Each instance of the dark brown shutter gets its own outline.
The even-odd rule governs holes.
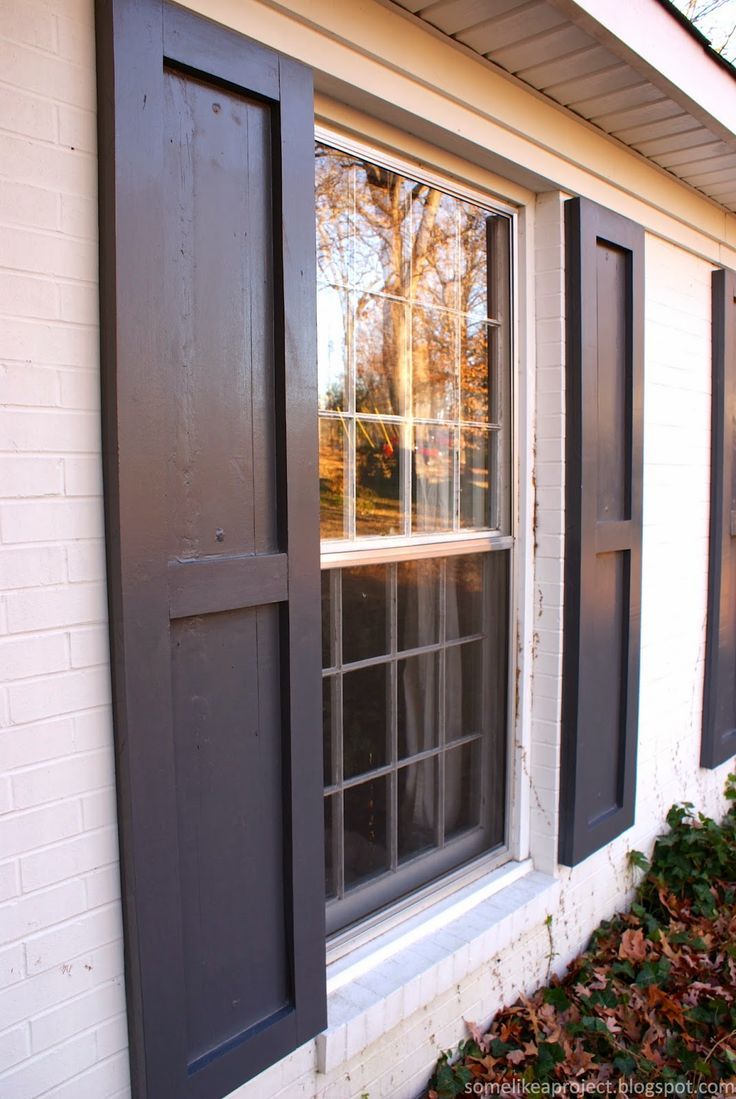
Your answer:
[[[163,0],[100,0],[97,7],[100,137],[102,349],[109,582],[128,996],[134,1095],[148,1099],[212,1099],[223,1095],[315,1034],[325,1023],[324,922],[315,332],[312,81],[308,69]]]
[[[701,753],[701,766],[714,768],[736,754],[736,378],[736,273],[729,270],[719,270],[712,273],[712,402],[710,539],[703,726]]]
[[[585,199],[566,202],[567,342],[566,545],[562,723],[563,721],[560,860],[569,866],[578,863],[628,828],[634,821],[638,705],[642,515],[644,233],[641,227]]]

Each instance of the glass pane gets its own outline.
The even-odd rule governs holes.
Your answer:
[[[345,664],[385,654],[389,651],[389,633],[387,605],[389,572],[386,565],[351,567],[342,570],[343,662]]]
[[[404,411],[407,376],[407,307],[402,303],[368,294],[357,297],[355,310],[356,408],[360,413],[398,415]],[[387,429],[383,427],[384,439],[391,445]]]
[[[457,316],[447,312],[416,307],[412,311],[412,367],[413,413],[415,417],[425,419],[446,419],[455,417],[458,377]]]
[[[418,425],[415,430],[414,464],[412,489],[413,501],[412,527],[414,532],[450,530],[453,525],[453,465],[454,431],[450,426]]]
[[[489,422],[489,392],[490,358],[491,342],[495,334],[489,326],[474,320],[462,319],[461,325],[460,368],[461,372],[461,407],[460,416],[462,420],[484,423]]]
[[[352,285],[359,289],[378,291],[397,296],[407,296],[408,266],[406,241],[409,186],[404,178],[379,166],[356,162],[355,175],[355,199]]]
[[[446,607],[446,636],[448,640],[481,633],[483,629],[483,591],[484,555],[475,554],[452,557],[447,560]]]
[[[435,832],[437,795],[436,790],[436,759],[432,758],[401,768],[398,773],[398,858],[402,861],[435,846],[436,841]]]
[[[480,817],[481,753],[479,740],[448,751],[445,755],[445,803],[444,826],[446,839],[478,825]]]
[[[318,285],[317,302],[318,368],[318,402],[320,410],[346,411],[346,383],[348,364],[348,319],[349,297],[347,290],[322,284]]]
[[[439,693],[438,686],[438,663],[436,654],[430,653],[397,661],[398,723],[398,754],[401,759],[436,747],[438,740]]]
[[[488,228],[492,220],[487,212],[469,203],[459,203],[460,269],[460,283],[459,290],[461,311],[483,317],[488,316]]]
[[[439,562],[430,560],[400,562],[397,566],[397,578],[398,650],[407,650],[435,643],[439,640]]]
[[[334,897],[337,892],[337,877],[336,870],[337,854],[336,850],[337,804],[339,794],[324,798],[325,838],[325,864],[326,894],[327,898]]]
[[[377,778],[348,789],[344,792],[345,846],[345,885],[347,889],[389,868],[389,854],[387,843],[388,779]]]
[[[340,538],[345,536],[347,524],[347,503],[345,489],[345,477],[346,457],[348,449],[348,426],[344,419],[320,418],[319,431],[320,453],[319,457],[320,477],[320,532],[322,538]]]
[[[356,425],[356,533],[361,536],[403,534],[401,517],[400,494],[400,458],[401,448],[397,427],[357,418]]]
[[[330,786],[333,782],[332,754],[333,750],[332,717],[333,712],[332,697],[334,677],[326,677],[322,679],[323,697],[323,760],[324,786]]]
[[[317,241],[318,282],[329,285],[348,286],[350,259],[350,221],[352,158],[348,155],[317,143],[315,167],[315,198]]]
[[[388,722],[387,705],[388,666],[382,664],[343,674],[343,770],[345,778],[350,778],[385,765],[387,759]]]
[[[460,525],[464,528],[489,528],[491,520],[490,511],[489,473],[491,434],[486,431],[465,428],[461,429],[460,478]]]
[[[412,191],[412,289],[415,300],[449,309],[458,309],[458,237],[457,200],[425,185],[416,184]]]
[[[470,734],[479,734],[484,730],[483,711],[483,696],[484,686],[483,665],[484,643],[479,641],[448,648],[446,652],[446,683],[445,696],[446,718],[446,738],[448,742]]]

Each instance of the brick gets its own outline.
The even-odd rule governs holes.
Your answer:
[[[58,287],[60,306],[60,317],[65,320],[83,324],[98,324],[99,318],[99,293],[98,288],[95,284],[73,283],[62,283]]]
[[[19,226],[0,225],[0,252],[5,267],[21,272],[37,273],[48,276],[60,276],[67,279],[76,278],[87,281],[97,276],[97,254],[96,237],[86,240],[74,239],[49,232],[38,232]],[[61,214],[62,226],[66,229],[64,222],[65,200],[62,196]]]
[[[56,319],[60,314],[60,292],[57,286],[50,280],[14,274],[0,271],[0,314],[47,319]]]
[[[70,633],[71,657],[71,665],[76,668],[100,665],[108,665],[110,657],[109,636],[107,624],[99,626],[75,630]]]
[[[0,180],[0,209],[2,209],[2,219],[6,226],[19,226],[40,229],[56,230],[61,226],[61,201],[58,193],[52,190],[16,183],[11,180]],[[3,252],[3,262],[9,266],[15,266],[7,256]]]
[[[92,111],[85,110],[61,104],[58,109],[59,131],[59,141],[61,145],[73,149],[96,154],[97,148],[96,114]]]
[[[64,468],[61,460],[56,458],[14,457],[0,454],[0,497],[7,499],[49,496],[57,496],[64,492]]]
[[[100,382],[97,373],[89,370],[81,370],[77,371],[65,370],[60,373],[61,389],[61,404],[65,407],[83,410],[87,409],[99,412],[101,404]],[[93,335],[95,347],[99,338],[99,334],[95,328]],[[98,458],[97,465],[101,470],[101,464]]]
[[[60,499],[56,498],[37,502],[14,502],[6,504],[0,517],[0,530],[3,542],[8,545],[30,542],[57,541],[74,538],[76,533],[83,538],[97,538],[103,535],[104,519],[101,501],[89,500]],[[47,590],[41,598],[41,602],[54,603],[55,599]],[[18,624],[17,629],[29,629],[27,622]],[[20,597],[14,597],[14,604],[24,602]],[[70,591],[68,598],[73,603],[74,598]],[[39,621],[45,616],[39,615],[33,621]],[[80,592],[76,598],[84,598]],[[95,616],[100,617],[99,610]],[[29,595],[29,603],[33,602]]]
[[[114,768],[111,748],[89,753],[81,754],[26,770],[12,773],[13,800],[16,807],[20,809],[98,789],[114,782]]]
[[[63,633],[29,637],[10,637],[0,641],[0,682],[16,680],[60,671],[69,667],[69,656],[67,640]]]
[[[25,975],[24,951],[21,945],[15,945],[0,951],[0,989],[6,988],[21,981]]]
[[[91,909],[120,900],[121,893],[120,870],[118,864],[111,865],[91,872],[84,876],[87,900],[87,908]]]
[[[104,667],[61,673],[44,679],[27,681],[9,686],[8,693],[11,719],[15,722],[28,722],[106,704],[110,699],[110,682],[109,669]]]
[[[45,96],[52,89],[57,100],[91,110],[95,110],[95,94],[96,86],[94,66],[79,66],[70,64],[68,60],[39,53],[27,47],[0,40],[0,69],[5,83]]]
[[[78,582],[105,580],[106,576],[105,545],[102,539],[96,540],[80,541],[68,546],[67,553],[69,581]]]
[[[0,945],[23,938],[83,912],[86,908],[86,891],[82,881],[76,880],[63,883],[55,888],[21,897],[0,906]]]
[[[66,579],[66,556],[63,548],[56,546],[33,546],[20,549],[0,548],[0,573],[5,590],[58,584]]]
[[[4,1070],[8,1070],[29,1056],[31,1050],[28,1024],[25,1023],[0,1035],[0,1067]]]
[[[22,363],[0,365],[0,391],[5,405],[39,407],[59,405],[60,400],[60,383],[58,374],[54,369],[30,366],[30,360]],[[24,320],[23,324],[32,326],[35,322]],[[24,356],[8,356],[21,358]]]
[[[117,830],[114,826],[80,835],[41,850],[23,856],[20,863],[23,892],[30,892],[116,862],[118,858]]]
[[[37,50],[52,52],[56,50],[58,42],[56,20],[50,12],[38,8],[27,0],[3,0],[0,19],[0,37],[16,42],[27,44]]]
[[[82,804],[84,825],[86,829],[95,829],[103,826],[116,824],[117,818],[117,807],[114,787],[110,786],[108,788],[95,792],[84,797]]]
[[[100,452],[100,427],[99,416],[89,412],[63,411],[50,410],[46,411],[0,410],[0,436],[4,441],[4,449],[15,451],[64,452],[73,453]],[[80,532],[76,537],[89,537]]]
[[[96,362],[99,349],[99,334],[92,328],[66,324],[62,322],[40,322],[22,318],[15,320],[5,318],[0,329],[0,358],[56,365],[90,365]]]
[[[109,1020],[125,1011],[125,998],[121,980],[114,980],[105,983],[74,999],[70,1000],[31,1020],[30,1026],[33,1051],[37,1053],[71,1038],[77,1033]],[[118,1046],[107,1053],[98,1052],[98,1059],[109,1056],[122,1047]]]
[[[129,1061],[127,1052],[115,1055],[85,1071],[53,1090],[53,1099],[107,1099],[131,1099]]]
[[[29,974],[35,974],[56,966],[68,965],[70,961],[85,951],[109,944],[120,939],[122,932],[120,906],[116,904],[94,911],[32,938],[25,945],[26,966]]]
[[[94,65],[95,51],[94,22],[89,16],[88,6],[82,3],[78,3],[79,10],[74,14],[69,6],[65,6],[63,12],[58,15],[58,49],[61,56],[66,57],[83,65]]]
[[[13,1099],[33,1099],[94,1064],[96,1057],[96,1043],[94,1033],[82,1035],[6,1074],[0,1075],[0,1091],[13,1096]]]
[[[106,591],[102,583],[80,584],[61,587],[15,591],[8,594],[8,624],[11,632],[29,631],[105,621],[107,614]],[[86,505],[75,505],[81,508]]]
[[[96,198],[83,195],[69,195],[63,194],[61,198],[61,227],[65,233],[96,244],[98,237],[98,215]],[[89,280],[93,278],[97,272],[93,271],[86,276],[80,276]]]
[[[20,890],[19,869],[16,861],[8,861],[10,862],[0,863],[0,903],[17,896]]]
[[[70,801],[47,806],[31,811],[7,815],[0,819],[0,849],[6,857],[31,851],[79,832],[82,824],[81,807],[78,801]]]

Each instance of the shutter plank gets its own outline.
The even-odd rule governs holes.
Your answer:
[[[638,710],[643,464],[643,229],[585,199],[566,202],[567,324],[566,557],[562,720],[563,736],[561,799],[560,862],[573,866],[633,824]]]
[[[99,0],[97,25],[100,63],[102,322],[107,523],[128,997],[134,1096],[149,1099],[216,1099],[282,1057],[325,1025],[324,920],[316,407],[312,90],[309,70],[210,22],[158,0]]]
[[[715,768],[736,754],[736,522],[736,299],[736,273],[729,270],[719,270],[712,273],[712,392],[711,493],[708,604],[704,690],[703,728],[701,744],[701,766]]]

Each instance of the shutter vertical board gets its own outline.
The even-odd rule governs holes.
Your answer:
[[[565,604],[564,625],[560,862],[573,866],[629,828],[634,819],[638,709],[642,517],[644,233],[641,227],[589,201],[575,198],[566,202],[567,383]]]
[[[712,273],[712,374],[711,495],[708,598],[701,766],[715,768],[736,754],[736,315],[736,273],[730,270],[719,270]]]
[[[108,571],[129,1025],[134,1096],[149,1099],[212,1099],[223,1096],[318,1032],[325,1024],[325,982],[314,249],[312,76],[304,67],[163,0],[99,0],[97,10],[100,130],[101,336]]]

